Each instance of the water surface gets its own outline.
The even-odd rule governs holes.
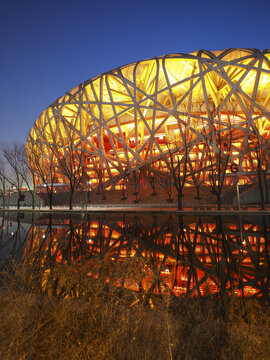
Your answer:
[[[88,267],[88,276],[99,275],[92,270],[97,259],[101,265],[106,259],[124,265],[136,263],[143,274],[139,281],[130,270],[129,279],[120,280],[115,284],[136,292],[162,294],[169,293],[175,296],[201,296],[213,293],[220,295],[231,294],[269,298],[270,272],[269,243],[269,235],[270,215],[236,216],[213,216],[129,214],[109,214],[99,213],[80,215],[55,215],[9,214],[1,214],[0,223],[0,258],[2,265],[12,257],[29,264],[38,265],[45,273],[59,263],[76,263]]]

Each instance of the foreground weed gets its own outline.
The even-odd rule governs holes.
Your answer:
[[[91,271],[78,265],[56,265],[52,271],[49,267],[40,268],[19,266],[3,275],[0,303],[0,358],[4,360],[53,359],[62,360],[89,359],[98,360],[107,359],[120,360],[151,359],[155,360],[210,359],[270,359],[270,306],[256,299],[220,298],[213,296],[175,299],[168,295],[162,298],[156,297],[152,294],[142,294],[128,290],[123,285],[131,276],[139,282],[143,274],[134,262],[127,270],[112,262],[106,262],[102,268],[99,261],[91,265]]]

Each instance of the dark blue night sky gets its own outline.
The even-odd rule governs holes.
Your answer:
[[[1,89],[0,106],[1,111],[0,124],[0,142],[16,141],[25,142],[27,135],[35,120],[45,108],[64,93],[78,84],[94,76],[119,66],[143,59],[170,53],[189,52],[200,49],[218,50],[233,47],[266,49],[270,47],[270,0],[199,0],[176,1],[172,0],[155,1],[149,0],[120,1],[116,0],[87,0],[68,1],[56,0],[10,0],[1,3],[0,20],[0,33],[1,45],[0,68]]]

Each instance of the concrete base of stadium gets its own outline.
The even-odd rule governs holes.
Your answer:
[[[158,186],[153,193],[153,189],[145,188],[141,188],[136,195],[133,189],[128,189],[123,192],[122,190],[110,190],[103,193],[97,193],[97,191],[77,191],[74,196],[73,201],[73,205],[82,208],[98,206],[103,206],[108,207],[109,205],[121,207],[131,207],[134,205],[142,206],[146,208],[150,207],[157,208],[168,208],[177,207],[177,192],[173,188],[171,196]],[[195,187],[184,187],[184,195],[182,199],[183,207],[205,208],[204,207],[214,208],[217,203],[216,195],[211,190],[210,186],[201,186],[199,199]],[[258,186],[240,186],[240,205],[259,205],[260,201],[260,195]],[[224,186],[222,191],[221,202],[224,207],[231,207],[236,208],[238,205],[237,191],[236,187],[228,186]],[[68,207],[69,203],[69,192],[59,191],[53,195],[53,206],[62,207]],[[17,207],[19,198],[18,193],[14,192],[6,195],[4,200],[0,197],[0,208],[5,202],[5,208],[12,207]],[[49,199],[47,193],[34,194],[34,203],[36,208],[49,207]],[[25,191],[19,202],[20,208],[32,206],[32,196],[30,191]],[[264,196],[266,200],[266,192],[264,188]]]

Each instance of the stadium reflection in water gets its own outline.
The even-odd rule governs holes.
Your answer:
[[[270,216],[242,216],[242,220],[235,216],[180,216],[164,214],[160,215],[108,214],[90,214],[83,216],[52,217],[45,216],[34,219],[27,232],[21,253],[24,262],[40,264],[40,268],[46,271],[58,263],[66,263],[73,262],[84,264],[89,268],[88,276],[91,276],[91,267],[95,260],[103,261],[108,259],[122,264],[131,260],[143,268],[143,278],[138,282],[132,277],[117,284],[131,290],[144,292],[165,293],[171,293],[176,296],[185,295],[189,296],[206,295],[210,293],[216,293],[220,295],[233,293],[240,296],[257,296],[269,299],[270,271],[269,240],[269,232]],[[3,219],[1,227],[5,226],[7,220]],[[22,227],[22,220],[17,223],[18,228]]]

